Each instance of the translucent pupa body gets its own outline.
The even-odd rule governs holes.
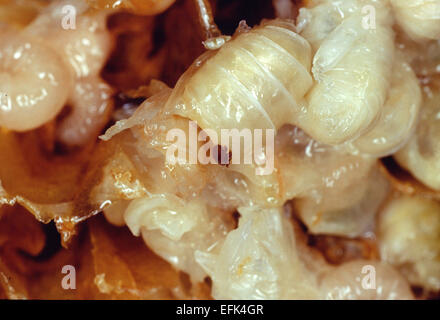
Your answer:
[[[417,41],[425,41],[431,39],[440,39],[440,0],[391,0],[390,2],[393,8],[396,19],[400,27],[413,39]]]
[[[274,20],[266,22],[250,30],[241,28],[233,39],[225,44],[217,51],[208,52],[200,57],[186,73],[182,76],[167,103],[167,107],[174,113],[196,121],[201,128],[215,130],[219,135],[221,129],[241,129],[245,128],[278,129],[286,122],[295,123],[300,111],[300,102],[313,83],[312,77],[310,73],[311,63],[311,48],[308,42],[295,32],[295,26],[289,21]]]
[[[209,52],[201,56],[181,78],[167,103],[167,109],[172,113],[196,121],[201,129],[212,129],[220,138],[222,129],[278,129],[286,123],[298,126],[318,142],[335,145],[353,142],[356,152],[368,155],[379,156],[391,154],[406,141],[414,126],[420,98],[420,93],[412,69],[399,59],[394,51],[391,24],[387,22],[390,15],[387,7],[383,10],[377,32],[363,29],[361,25],[361,1],[351,1],[349,15],[334,23],[338,26],[326,37],[323,43],[316,42],[307,32],[321,16],[314,17],[299,36],[296,26],[288,20],[277,20],[267,21],[252,29],[240,28],[235,36],[218,50]],[[394,72],[407,73],[400,82],[391,77],[393,66]],[[341,47],[347,32],[352,36],[351,42]],[[398,60],[394,66],[388,63],[388,58]],[[398,126],[402,127],[390,133],[386,129]],[[326,4],[330,9],[334,10],[332,3]],[[390,124],[389,118],[397,119]],[[411,87],[409,91],[403,87]]]

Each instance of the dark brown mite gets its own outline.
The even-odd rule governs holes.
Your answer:
[[[232,159],[232,152],[227,150],[229,149],[226,146],[218,145],[211,156],[216,162],[218,164],[222,166],[229,167],[230,164]]]

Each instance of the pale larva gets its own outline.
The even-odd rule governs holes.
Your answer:
[[[440,290],[440,206],[437,202],[421,197],[415,197],[403,196],[394,199],[388,203],[379,217],[378,228],[379,247],[381,256],[383,260],[399,269],[412,285],[421,286],[429,290],[436,291]]]
[[[297,123],[300,112],[301,101],[313,82],[310,72],[311,62],[311,48],[307,41],[297,34],[293,22],[281,20],[264,21],[260,26],[249,29],[239,28],[238,35],[214,52],[209,52],[197,59],[193,65],[179,80],[164,108],[167,112],[196,122],[199,127],[207,132],[214,144],[220,144],[227,147],[231,152],[233,160],[236,154],[231,147],[232,142],[221,139],[223,130],[262,129],[273,129],[272,133],[286,123]],[[260,190],[264,190],[264,198],[269,203],[278,205],[280,193],[276,172],[260,175],[255,172],[262,167],[255,163],[246,164],[242,161],[238,164],[233,161],[228,171],[235,171],[246,177],[249,185],[254,185]],[[265,156],[270,155],[265,138],[261,145],[266,149]],[[214,139],[212,131],[217,135]]]
[[[72,79],[73,85],[70,91],[68,103],[72,108],[71,112],[61,122],[57,129],[57,139],[67,145],[84,145],[96,136],[108,120],[113,105],[111,100],[112,90],[104,81],[100,79],[99,74],[109,56],[112,45],[112,39],[106,28],[107,12],[101,12],[90,14],[85,11],[89,8],[84,1],[63,0],[54,2],[49,6],[23,31],[42,40],[62,57],[66,67],[65,73],[69,74]],[[62,9],[68,6],[76,8],[75,26],[70,29],[63,25],[63,18],[67,13]]]
[[[229,231],[232,229],[232,225],[228,224],[225,213],[220,210],[207,206],[205,202],[199,199],[186,201],[172,194],[156,194],[131,201],[124,214],[124,219],[127,225],[135,236],[142,235],[145,242],[151,249],[178,269],[187,272],[194,282],[202,281],[207,276],[195,259],[195,251],[209,251],[221,244]]]
[[[315,255],[305,243],[301,242],[301,237],[296,237],[290,221],[280,209],[266,209],[255,206],[248,208],[243,207],[238,209],[241,215],[238,228],[228,234],[218,253],[196,252],[196,259],[204,268],[212,279],[213,285],[212,294],[215,299],[397,299],[413,299],[409,285],[402,276],[391,267],[381,263],[369,260],[358,260],[333,266],[323,261]],[[375,286],[365,290],[361,281],[357,280],[364,272],[366,264],[375,270]]]
[[[112,107],[112,89],[99,78],[99,73],[110,53],[112,41],[105,24],[107,13],[85,14],[88,7],[84,1],[63,0],[54,2],[47,7],[22,31],[2,31],[0,47],[0,88],[0,125],[12,130],[23,131],[34,129],[55,118],[66,102],[74,109],[61,122],[57,129],[57,139],[68,145],[83,145],[96,136],[108,120]],[[62,9],[69,5],[77,9],[75,23],[72,29],[63,27],[63,18],[67,13]]]
[[[53,119],[62,108],[68,97],[71,85],[69,74],[65,72],[65,66],[61,57],[49,47],[43,43],[15,32],[1,31],[0,36],[0,126],[13,130],[22,131],[33,129]]]
[[[391,4],[398,24],[412,39],[417,40],[440,39],[440,0],[391,0]]]
[[[294,231],[290,222],[280,208],[266,209],[254,206],[238,208],[240,216],[238,228],[229,232],[224,243],[217,248],[216,252],[199,251],[195,253],[196,260],[206,271],[211,278],[213,283],[212,294],[215,299],[319,299],[319,292],[316,275],[309,271],[302,258],[301,249],[295,238]]]
[[[395,154],[395,158],[400,165],[407,169],[418,179],[426,185],[436,190],[440,190],[440,164],[439,160],[440,154],[440,144],[439,140],[440,132],[439,120],[440,102],[440,89],[434,86],[425,93],[423,103],[420,114],[420,119],[415,133],[404,147]]]
[[[408,283],[404,277],[397,270],[385,263],[379,261],[369,260],[354,260],[343,264],[321,275],[321,279],[320,288],[323,295],[322,299],[331,300],[410,300],[415,298]],[[366,274],[374,275],[375,282],[367,282],[368,278],[366,278]]]
[[[295,33],[295,27],[291,22],[274,20],[267,22],[246,32],[242,32],[234,39],[224,45],[214,54],[210,53],[206,54],[196,61],[192,68],[182,76],[166,106],[177,114],[196,121],[202,129],[208,128],[216,131],[220,137],[220,129],[241,129],[246,128],[277,129],[287,122],[296,122],[301,100],[311,86],[313,81],[310,74],[311,58],[311,48],[307,41]]]
[[[393,153],[405,144],[414,130],[418,117],[419,111],[422,101],[422,95],[418,80],[410,65],[404,61],[402,52],[396,52],[396,57],[393,66],[391,84],[387,99],[382,109],[379,119],[370,129],[357,139],[350,144],[356,152],[372,155],[378,157],[389,155]]]
[[[83,0],[58,0],[52,2],[50,6],[46,7],[30,25],[23,31],[35,38],[40,38],[60,54],[63,58],[67,66],[74,77],[79,78],[98,75],[109,55],[112,48],[112,42],[111,37],[106,27],[106,23],[108,12],[104,11],[100,12],[92,13],[87,12],[88,7]],[[66,13],[62,10],[67,6],[75,8],[75,23],[69,24],[62,19],[66,17]]]
[[[347,1],[321,1],[319,5],[309,10],[302,10],[301,29],[301,34],[311,41],[316,52],[314,56],[312,71],[316,82],[306,97],[305,114],[301,120],[302,128],[316,140],[329,144],[338,144],[355,139],[364,133],[380,115],[382,107],[385,102],[390,84],[392,60],[394,55],[392,17],[387,6],[373,1],[351,0]],[[363,8],[367,5],[375,9],[376,14],[374,25],[366,24]],[[324,26],[319,34],[314,32]],[[330,21],[323,26],[323,20]],[[326,15],[331,11],[333,15]]]
[[[68,145],[83,145],[98,135],[109,119],[113,104],[111,97],[112,97],[113,91],[111,87],[98,77],[92,77],[82,78],[77,80],[71,93],[68,102],[72,107],[69,116],[62,120],[57,127],[57,136],[58,140],[63,142]]]
[[[361,176],[357,180],[344,183],[336,180],[334,187],[329,185],[312,191],[310,196],[295,201],[296,209],[305,225],[307,226],[310,233],[315,234],[327,234],[343,236],[351,238],[364,235],[374,223],[375,218],[377,211],[382,204],[387,196],[389,189],[388,181],[381,174],[376,163],[366,173],[362,172],[362,166],[359,170]],[[359,168],[348,168],[347,170],[355,171]],[[340,170],[347,168],[342,166]],[[335,170],[333,174],[339,174]],[[328,176],[323,179],[329,180]]]
[[[363,157],[347,153],[344,147],[330,146],[319,143],[310,138],[300,128],[289,126],[283,126],[279,131],[276,138],[276,148],[280,182],[283,200],[295,199],[296,212],[311,233],[341,235],[352,237],[359,236],[371,225],[378,207],[382,202],[387,193],[388,184],[379,172],[376,159],[371,157]]]

